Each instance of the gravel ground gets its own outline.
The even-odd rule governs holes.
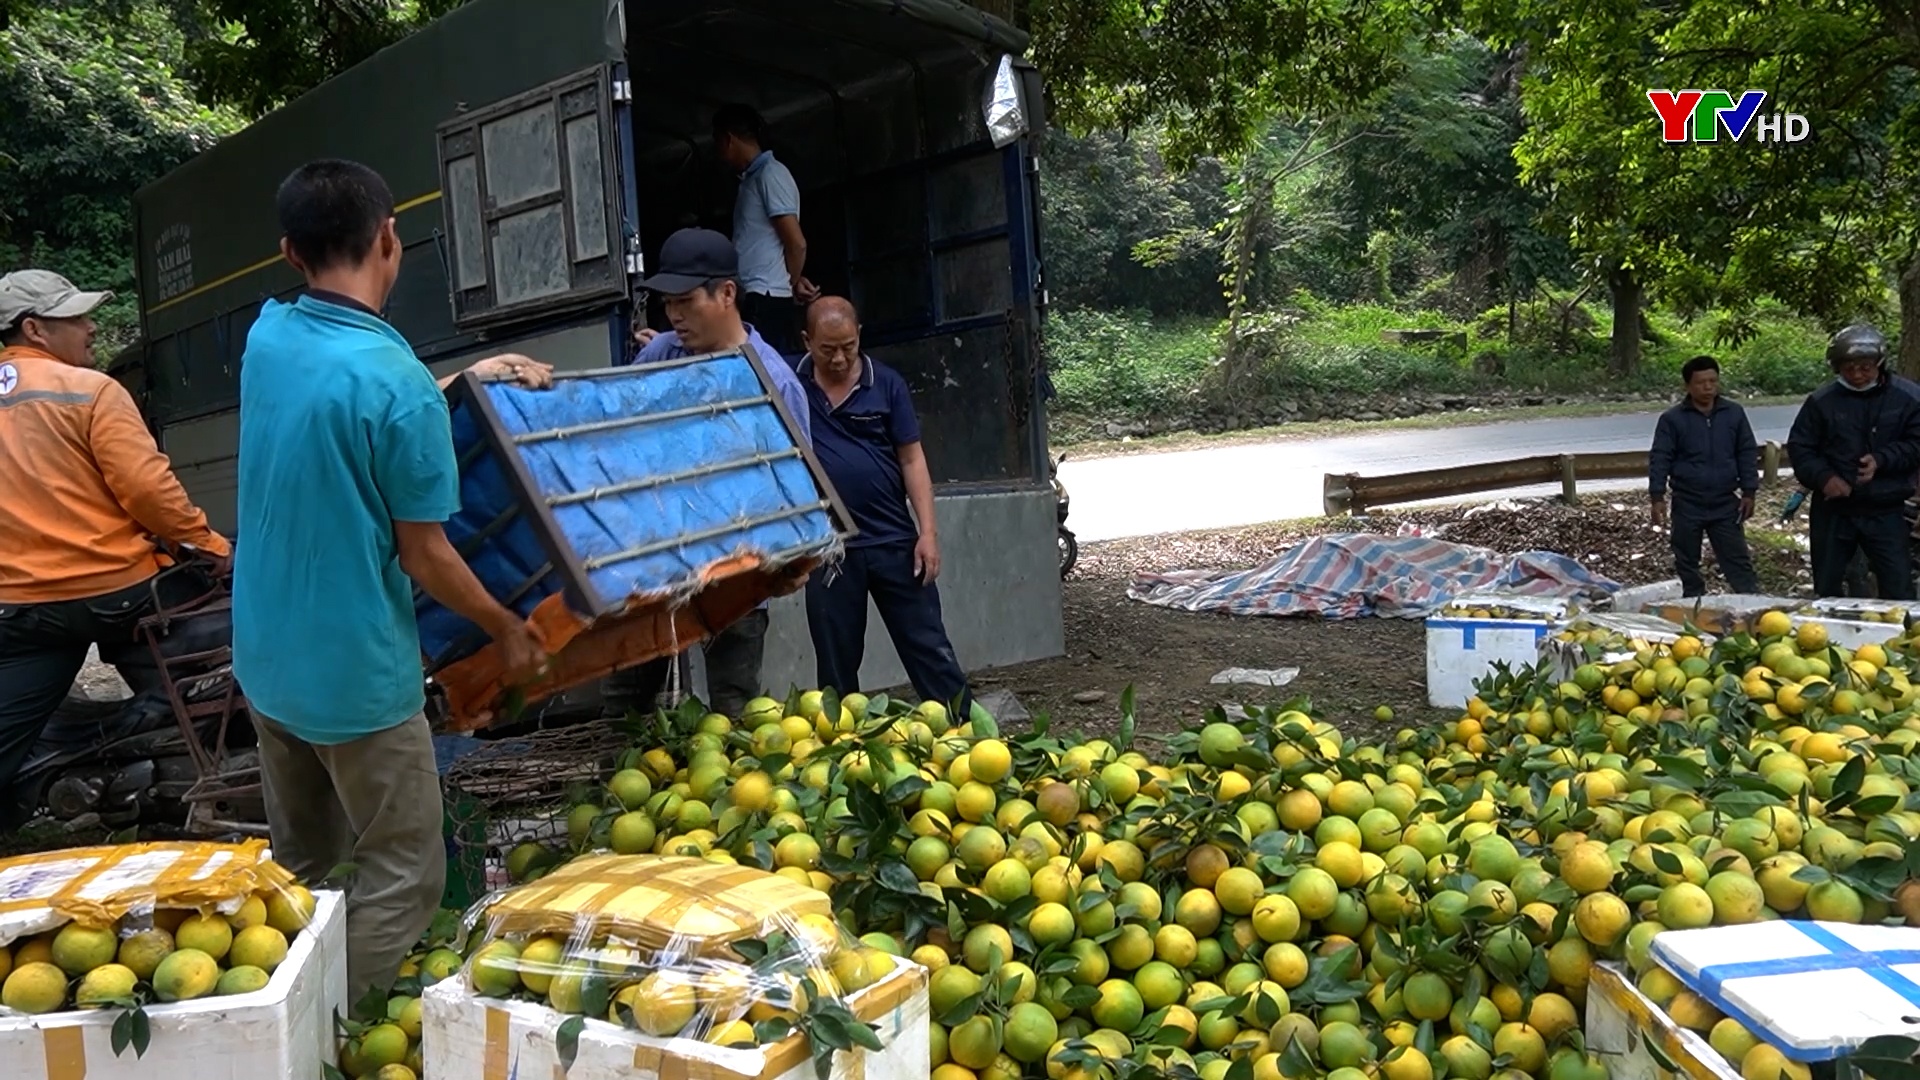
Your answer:
[[[1163,734],[1202,722],[1219,703],[1279,704],[1305,694],[1325,717],[1358,736],[1445,717],[1425,704],[1425,630],[1420,620],[1268,618],[1180,612],[1127,599],[1126,586],[1132,574],[1180,569],[1242,569],[1263,563],[1304,537],[1341,530],[1396,531],[1405,523],[1438,530],[1440,538],[1510,552],[1543,548],[1573,555],[1595,571],[1629,586],[1672,577],[1667,537],[1649,525],[1644,503],[1594,500],[1571,507],[1549,500],[1495,503],[1372,515],[1364,519],[1302,520],[1227,531],[1175,534],[1084,545],[1078,567],[1064,586],[1067,656],[982,674],[981,689],[1011,689],[1031,711],[1048,713],[1060,726],[1090,734],[1112,732],[1118,723],[1121,691],[1134,688],[1139,732]],[[1803,519],[1786,528],[1760,519],[1778,517],[1778,508],[1764,505],[1747,532],[1766,590],[1792,595],[1806,583]],[[1230,667],[1301,669],[1295,680],[1284,687],[1224,687],[1209,682],[1215,673]],[[1396,719],[1383,725],[1372,715],[1380,704],[1391,707]],[[1725,590],[1725,583],[1710,573],[1710,588]]]

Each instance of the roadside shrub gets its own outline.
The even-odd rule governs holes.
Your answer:
[[[1175,411],[1199,393],[1215,361],[1217,329],[1210,320],[1156,321],[1145,312],[1110,312],[1082,309],[1053,312],[1049,315],[1044,347],[1057,397],[1056,410],[1138,417],[1161,415]]]
[[[1806,394],[1828,376],[1824,361],[1825,330],[1775,305],[1761,305],[1741,313],[1713,312],[1688,320],[1654,308],[1647,319],[1656,341],[1643,342],[1641,366],[1629,377],[1614,376],[1609,369],[1610,310],[1603,297],[1569,307],[1571,292],[1520,304],[1511,341],[1507,308],[1493,308],[1464,323],[1430,309],[1407,311],[1380,304],[1336,305],[1300,289],[1282,307],[1243,316],[1234,371],[1245,372],[1230,392],[1235,413],[1261,413],[1263,404],[1305,394],[1375,395],[1501,391],[1577,397],[1603,392],[1679,393],[1679,368],[1691,356],[1704,352],[1721,360],[1725,387],[1737,396]],[[1045,347],[1056,391],[1055,414],[1080,420],[1198,420],[1220,412],[1224,324],[1205,319],[1157,321],[1147,313],[1075,309],[1050,314]],[[1465,350],[1455,341],[1403,345],[1384,341],[1381,332],[1396,329],[1442,329],[1466,335]]]

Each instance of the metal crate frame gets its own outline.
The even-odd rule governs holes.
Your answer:
[[[174,621],[231,609],[232,600],[226,589],[217,585],[203,594],[167,608],[162,602],[160,584],[173,570],[167,570],[150,581],[154,610],[138,622],[137,630],[153,657],[161,683],[198,778],[181,799],[189,807],[184,827],[189,835],[214,835],[231,831],[262,836],[267,834],[266,822],[234,821],[218,817],[215,807],[222,801],[263,797],[262,774],[257,764],[234,764],[226,744],[236,717],[251,725],[251,714],[247,699],[233,674],[231,642],[197,652],[168,656],[163,647]],[[195,702],[182,685],[199,683],[215,689],[217,695]],[[213,743],[208,747],[201,729],[208,721]]]
[[[653,414],[516,436],[507,430],[486,389],[488,381],[469,370],[456,377],[446,390],[450,410],[469,406],[481,433],[480,443],[459,462],[463,474],[484,449],[502,462],[513,497],[512,505],[456,549],[468,559],[488,540],[519,518],[530,520],[548,561],[499,600],[510,607],[553,573],[559,574],[562,591],[573,610],[593,619],[623,611],[628,598],[602,596],[590,580],[588,568],[564,541],[552,510],[557,501],[541,494],[518,448],[530,442],[622,426],[636,426],[674,414]],[[553,373],[555,382],[607,378],[643,371],[690,366],[737,355],[748,361],[761,387],[762,397],[721,404],[739,408],[769,404],[775,409],[822,496],[821,502],[795,508],[780,516],[785,518],[824,508],[842,538],[856,536],[858,531],[814,450],[773,381],[765,362],[750,343],[738,347],[642,365]],[[429,661],[429,676],[455,662],[486,640],[476,630]],[[422,591],[415,589],[416,610],[428,600]]]

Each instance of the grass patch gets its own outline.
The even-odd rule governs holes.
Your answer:
[[[1156,321],[1144,312],[1114,313],[1090,310],[1070,310],[1051,314],[1047,324],[1046,351],[1060,409],[1086,414],[1134,418],[1170,417],[1195,406],[1217,362],[1219,327],[1210,320]]]
[[[1508,310],[1498,309],[1466,323],[1432,310],[1404,310],[1378,305],[1333,305],[1302,292],[1286,310],[1251,315],[1243,325],[1242,345],[1253,362],[1254,377],[1238,393],[1251,400],[1255,414],[1263,403],[1309,394],[1350,396],[1477,393],[1598,397],[1607,394],[1679,391],[1679,369],[1690,356],[1706,353],[1721,360],[1724,384],[1733,394],[1775,396],[1805,394],[1826,378],[1824,330],[1774,304],[1741,315],[1717,313],[1686,321],[1659,311],[1648,315],[1654,341],[1644,342],[1641,367],[1626,378],[1610,374],[1607,358],[1611,316],[1604,304],[1586,303],[1570,309],[1551,299],[1522,306],[1510,327]],[[1070,310],[1051,315],[1045,341],[1060,414],[1085,419],[1186,422],[1209,412],[1220,367],[1224,325],[1207,320],[1155,321],[1144,313]],[[1441,342],[1405,345],[1383,340],[1384,330],[1431,328],[1455,335]]]

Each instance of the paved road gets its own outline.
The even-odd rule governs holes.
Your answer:
[[[1069,456],[1060,471],[1072,500],[1069,523],[1082,541],[1241,526],[1322,514],[1323,476],[1330,471],[1377,475],[1555,453],[1626,451],[1648,447],[1657,412],[1640,412],[1620,415],[1517,421],[1473,426],[1277,441],[1078,461]],[[1784,442],[1798,405],[1755,407],[1748,411],[1758,440]],[[1509,490],[1498,495],[1544,494],[1558,491],[1557,485]],[[1624,481],[1607,487],[1629,488],[1645,482]]]

